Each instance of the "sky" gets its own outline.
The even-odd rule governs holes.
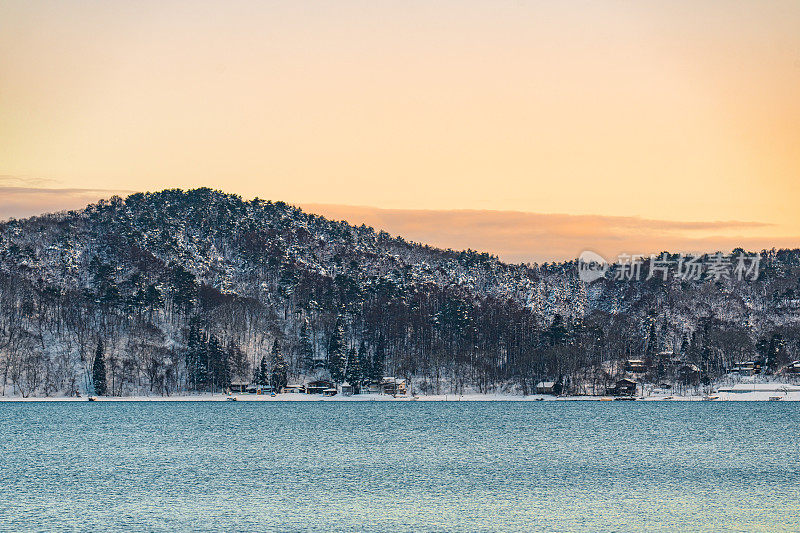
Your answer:
[[[250,197],[287,201],[328,216],[371,225],[439,246],[486,250],[510,261],[567,259],[587,248],[604,254],[728,250],[740,244],[751,249],[800,245],[800,3],[795,0],[591,1],[462,0],[418,1],[243,1],[4,0],[0,5],[0,219],[78,207],[102,197],[136,191],[207,186]]]

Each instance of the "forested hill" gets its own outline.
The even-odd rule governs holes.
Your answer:
[[[5,394],[52,395],[87,389],[100,339],[110,394],[152,393],[169,394],[191,390],[221,390],[232,381],[258,380],[259,369],[287,367],[288,380],[322,374],[344,382],[392,374],[412,379],[420,392],[509,389],[527,393],[540,378],[558,380],[578,393],[619,376],[619,360],[669,351],[698,366],[706,378],[720,375],[737,359],[764,357],[775,372],[786,361],[799,356],[800,250],[764,251],[758,281],[660,279],[614,283],[610,275],[591,284],[579,281],[574,262],[544,265],[508,265],[483,252],[443,250],[412,243],[368,227],[327,220],[280,202],[250,200],[208,189],[169,190],[101,201],[80,210],[0,223],[0,361]]]

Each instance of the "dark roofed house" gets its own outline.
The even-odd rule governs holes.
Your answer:
[[[744,375],[753,375],[761,373],[761,366],[760,362],[756,361],[745,361],[743,362],[737,362],[730,370],[732,373],[736,373]]]
[[[231,382],[228,388],[231,393],[242,393],[247,392],[248,386],[249,384],[246,382]]]
[[[635,381],[628,379],[619,379],[615,384],[615,386],[607,391],[608,394],[618,396],[635,396],[637,388],[637,384]]]
[[[553,381],[542,381],[537,383],[535,389],[537,394],[557,395],[561,393],[561,383]]]
[[[646,366],[644,360],[636,359],[627,359],[625,365],[625,371],[631,373],[642,373],[646,371]]]
[[[326,390],[334,388],[333,382],[326,380],[316,380],[318,381],[313,381],[306,384],[306,393],[311,394],[323,394]]]

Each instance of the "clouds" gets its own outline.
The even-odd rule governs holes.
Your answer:
[[[707,221],[687,222],[648,219],[639,217],[621,217],[589,215],[543,214],[506,211],[469,210],[402,210],[334,205],[306,204],[303,209],[336,219],[343,219],[355,224],[366,224],[412,240],[446,248],[489,251],[510,262],[565,260],[575,258],[584,250],[593,250],[612,260],[620,253],[657,253],[663,250],[690,252],[727,251],[739,246],[752,250],[775,247],[796,247],[800,239],[788,237],[770,237],[769,232],[777,229],[768,224],[744,221]]]
[[[51,212],[74,209],[79,209],[102,198],[107,198],[115,194],[125,195],[133,191],[124,191],[104,189],[58,188],[59,181],[46,178],[3,175],[0,178],[0,220],[11,218],[21,218]]]
[[[530,213],[513,211],[384,209],[371,207],[324,204],[301,204],[305,211],[358,225],[365,224],[411,240],[443,248],[480,250],[492,253],[509,262],[548,261],[574,259],[584,250],[596,251],[608,259],[614,259],[619,253],[646,254],[667,250],[677,252],[702,252],[727,251],[740,246],[750,250],[777,247],[798,247],[800,238],[789,235],[781,235],[780,228],[765,223],[735,220],[725,221],[676,221],[631,217]],[[106,189],[57,188],[58,182],[44,178],[25,178],[0,175],[0,219],[19,218],[50,212],[81,208],[100,199],[118,194],[123,196],[132,192]]]

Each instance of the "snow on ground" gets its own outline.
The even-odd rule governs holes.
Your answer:
[[[452,401],[592,401],[608,400],[612,397],[600,396],[556,396],[540,395],[526,396],[503,394],[485,394],[402,396],[394,397],[390,395],[368,394],[345,396],[324,397],[320,395],[298,394],[278,394],[274,396],[247,394],[235,394],[230,396],[222,394],[195,394],[191,395],[159,396],[101,397],[96,401],[107,402],[129,402],[133,401],[156,402],[168,402],[227,401],[230,397],[242,402],[374,402],[400,402],[419,401],[423,402]],[[707,396],[701,395],[680,396],[676,395],[654,395],[643,398],[635,398],[639,401],[702,401],[708,398],[716,402],[725,401],[800,401],[800,387],[777,384],[773,387],[762,384],[754,390],[727,392],[716,392]],[[0,398],[0,402],[24,402],[87,401],[87,397],[43,397],[27,398],[7,396]]]

